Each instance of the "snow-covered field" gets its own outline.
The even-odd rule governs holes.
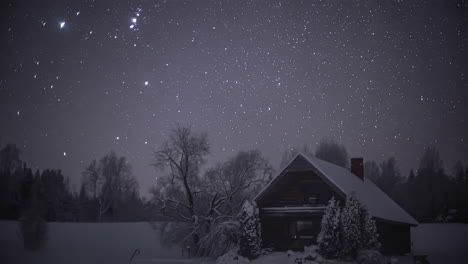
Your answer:
[[[4,264],[15,263],[44,263],[48,264],[75,263],[117,263],[127,263],[134,249],[139,247],[141,254],[136,257],[136,263],[184,263],[178,259],[183,258],[179,249],[162,247],[157,234],[147,223],[108,223],[104,224],[86,223],[49,223],[49,240],[45,248],[36,252],[30,252],[23,249],[21,243],[16,234],[17,222],[0,222],[0,263]],[[446,263],[455,264],[468,263],[468,224],[423,224],[412,230],[412,234],[414,242],[414,251],[427,253],[431,264],[441,264]],[[253,264],[276,263],[290,263],[285,253],[273,253],[252,262]]]
[[[412,238],[414,242],[413,248],[414,252],[421,252],[429,254],[429,260],[431,264],[441,264],[445,263],[450,264],[464,264],[468,263],[468,224],[422,224],[417,227],[412,229]]]
[[[90,264],[97,263],[102,264],[107,263],[111,264],[128,263],[129,259],[135,248],[139,248],[142,253],[136,257],[141,259],[168,258],[173,258],[180,257],[181,252],[177,249],[170,249],[162,247],[156,232],[151,227],[148,223],[108,223],[104,224],[88,223],[49,223],[49,239],[45,248],[36,252],[30,252],[23,249],[21,243],[16,234],[17,226],[17,222],[0,222],[0,263],[4,264],[15,263],[39,263],[50,264],[83,263]]]

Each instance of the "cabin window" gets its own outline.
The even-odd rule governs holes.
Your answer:
[[[315,197],[308,197],[308,204],[311,205],[316,205],[317,203],[317,198]]]

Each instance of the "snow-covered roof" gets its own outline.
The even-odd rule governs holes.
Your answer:
[[[365,177],[362,180],[347,169],[319,159],[315,157],[310,157],[299,152],[277,176],[284,175],[284,171],[291,165],[293,161],[300,157],[304,158],[308,163],[316,169],[320,177],[325,177],[327,181],[334,185],[344,194],[348,195],[355,192],[361,203],[365,205],[373,217],[379,218],[385,220],[413,225],[418,225],[418,222],[388,196],[370,180]],[[267,190],[276,179],[275,177],[255,198],[256,201]]]

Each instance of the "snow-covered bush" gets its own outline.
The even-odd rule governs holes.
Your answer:
[[[338,201],[333,198],[330,200],[322,218],[321,231],[318,236],[317,241],[321,254],[327,258],[356,258],[357,254],[359,250],[380,250],[379,237],[375,223],[365,206],[361,204],[355,193],[351,193],[347,198],[345,206],[341,208]]]
[[[240,226],[238,221],[229,220],[229,221],[222,222],[211,228],[210,232],[203,237],[199,242],[198,255],[203,256],[218,257],[224,254],[238,245],[239,237],[239,230]]]
[[[39,207],[35,206],[31,206],[31,208],[27,209],[19,220],[19,235],[23,242],[24,248],[31,250],[35,250],[43,247],[48,239],[48,228],[47,223],[41,215]]]
[[[238,216],[238,220],[240,225],[239,244],[239,254],[250,259],[258,257],[261,253],[261,246],[262,242],[261,237],[261,228],[259,216],[259,211],[254,201],[253,203],[245,201]]]
[[[356,260],[357,264],[382,264],[384,263],[382,255],[378,251],[374,250],[362,250],[358,252]]]
[[[233,249],[231,250],[230,250],[225,254],[221,256],[216,259],[216,264],[246,264],[250,262],[249,259],[245,258],[246,257],[241,256],[237,253],[238,251],[237,249]]]
[[[341,217],[342,243],[341,258],[356,258],[358,250],[369,249],[379,250],[380,244],[378,241],[378,235],[376,226],[374,221],[369,214],[367,210],[360,202],[354,193],[353,193],[347,197],[345,206],[342,210]]]
[[[340,222],[340,211],[339,202],[332,198],[329,202],[322,218],[321,227],[321,231],[318,236],[317,241],[320,251],[323,256],[327,258],[335,258],[339,257],[340,249],[342,245]]]
[[[379,241],[378,240],[379,237],[376,226],[375,221],[369,214],[368,210],[363,206],[361,206],[360,214],[361,222],[360,224],[362,229],[362,247],[363,249],[374,250],[379,250],[381,246]]]
[[[363,240],[361,222],[361,205],[357,197],[353,193],[347,197],[346,203],[342,211],[341,218],[341,226],[343,242],[342,244],[341,257],[346,258],[350,257],[355,258],[357,251],[362,248],[362,244]]]

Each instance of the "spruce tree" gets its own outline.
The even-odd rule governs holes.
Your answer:
[[[379,236],[375,222],[372,218],[365,206],[361,204],[359,200],[353,192],[352,194],[348,196],[345,207],[344,207],[341,215],[342,245],[342,250],[340,256],[343,258],[355,258],[359,250],[367,249],[376,250],[380,250],[380,244],[378,240]]]
[[[340,212],[339,201],[335,201],[334,196],[329,202],[323,216],[321,224],[321,230],[318,236],[317,241],[320,251],[323,256],[327,258],[335,258],[339,257],[342,239],[341,240],[340,219]]]
[[[250,203],[249,201],[245,201],[238,216],[238,220],[240,224],[239,247],[239,254],[250,259],[253,259],[260,255],[261,251],[261,246],[262,242],[261,237],[261,229],[259,215],[259,211],[255,203]]]
[[[366,207],[365,207],[361,205],[360,212],[360,216],[361,222],[360,222],[362,237],[362,248],[365,249],[379,250],[380,248],[380,243],[378,240],[379,237],[376,226],[375,221],[370,215]]]
[[[354,193],[353,193],[347,197],[345,206],[342,211],[341,218],[341,227],[343,239],[341,254],[340,254],[342,258],[355,258],[357,251],[362,248],[363,244],[363,239],[360,213],[361,215],[361,205],[358,199]]]

